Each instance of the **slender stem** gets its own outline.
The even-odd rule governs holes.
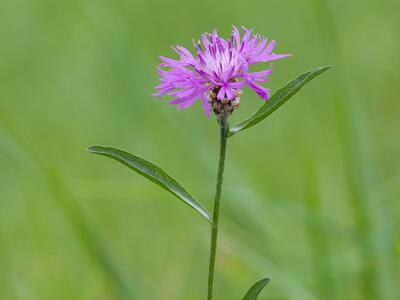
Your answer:
[[[228,120],[229,116],[228,114],[224,114],[218,117],[218,121],[220,128],[220,151],[218,171],[216,190],[214,203],[213,218],[211,233],[211,241],[210,256],[209,265],[208,288],[208,295],[207,299],[212,300],[213,294],[214,276],[216,256],[218,233],[219,216],[220,208],[220,200],[222,189],[225,161],[226,149],[229,127]]]

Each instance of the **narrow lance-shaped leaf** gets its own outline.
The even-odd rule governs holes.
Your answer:
[[[261,280],[252,285],[244,297],[243,300],[256,300],[258,296],[264,287],[269,283],[270,279],[271,278],[265,278]]]
[[[276,92],[255,114],[251,117],[239,123],[229,131],[229,136],[234,135],[240,131],[251,127],[262,121],[276,110],[288,100],[302,88],[306,83],[310,81],[317,76],[329,69],[332,66],[325,66],[323,67],[316,68],[301,75],[294,79],[285,86]]]
[[[142,158],[121,150],[112,147],[94,146],[88,148],[89,152],[109,157],[120,162],[126,166],[157,184],[166,190],[170,192],[190,206],[198,212],[211,223],[211,218],[208,212],[181,184],[164,171],[164,170],[150,162]]]

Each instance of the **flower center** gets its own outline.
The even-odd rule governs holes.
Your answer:
[[[246,63],[242,57],[237,51],[236,49],[231,47],[228,44],[224,45],[219,43],[210,45],[204,52],[199,52],[198,55],[200,65],[202,71],[206,73],[209,77],[213,79],[214,83],[225,83],[236,77],[241,76],[246,66],[245,63]]]

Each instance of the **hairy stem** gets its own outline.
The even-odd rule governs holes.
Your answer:
[[[211,231],[211,241],[210,256],[209,265],[208,288],[208,295],[207,299],[212,300],[213,296],[214,277],[216,256],[218,235],[219,214],[220,210],[220,201],[222,189],[225,161],[227,140],[228,136],[229,128],[228,120],[229,116],[228,114],[223,114],[218,117],[218,121],[220,128],[220,151],[218,171],[215,198],[214,202],[213,219]]]

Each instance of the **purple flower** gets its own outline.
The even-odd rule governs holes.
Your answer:
[[[275,46],[275,41],[268,42],[266,38],[256,34],[252,34],[252,30],[243,28],[244,34],[242,39],[239,30],[234,26],[229,40],[219,37],[215,29],[211,34],[205,32],[195,46],[197,55],[193,56],[185,47],[177,46],[173,49],[179,56],[179,60],[172,59],[160,56],[161,62],[158,67],[158,72],[160,76],[160,84],[155,89],[159,91],[153,95],[158,96],[167,94],[175,98],[168,103],[176,105],[179,110],[191,105],[201,98],[205,113],[209,118],[211,109],[210,103],[219,101],[228,102],[239,98],[242,88],[247,85],[256,92],[261,99],[265,100],[269,98],[269,89],[262,87],[258,83],[267,81],[269,76],[272,72],[271,68],[257,72],[249,72],[249,66],[261,62],[267,62],[287,57],[289,54],[276,54],[272,52]]]

